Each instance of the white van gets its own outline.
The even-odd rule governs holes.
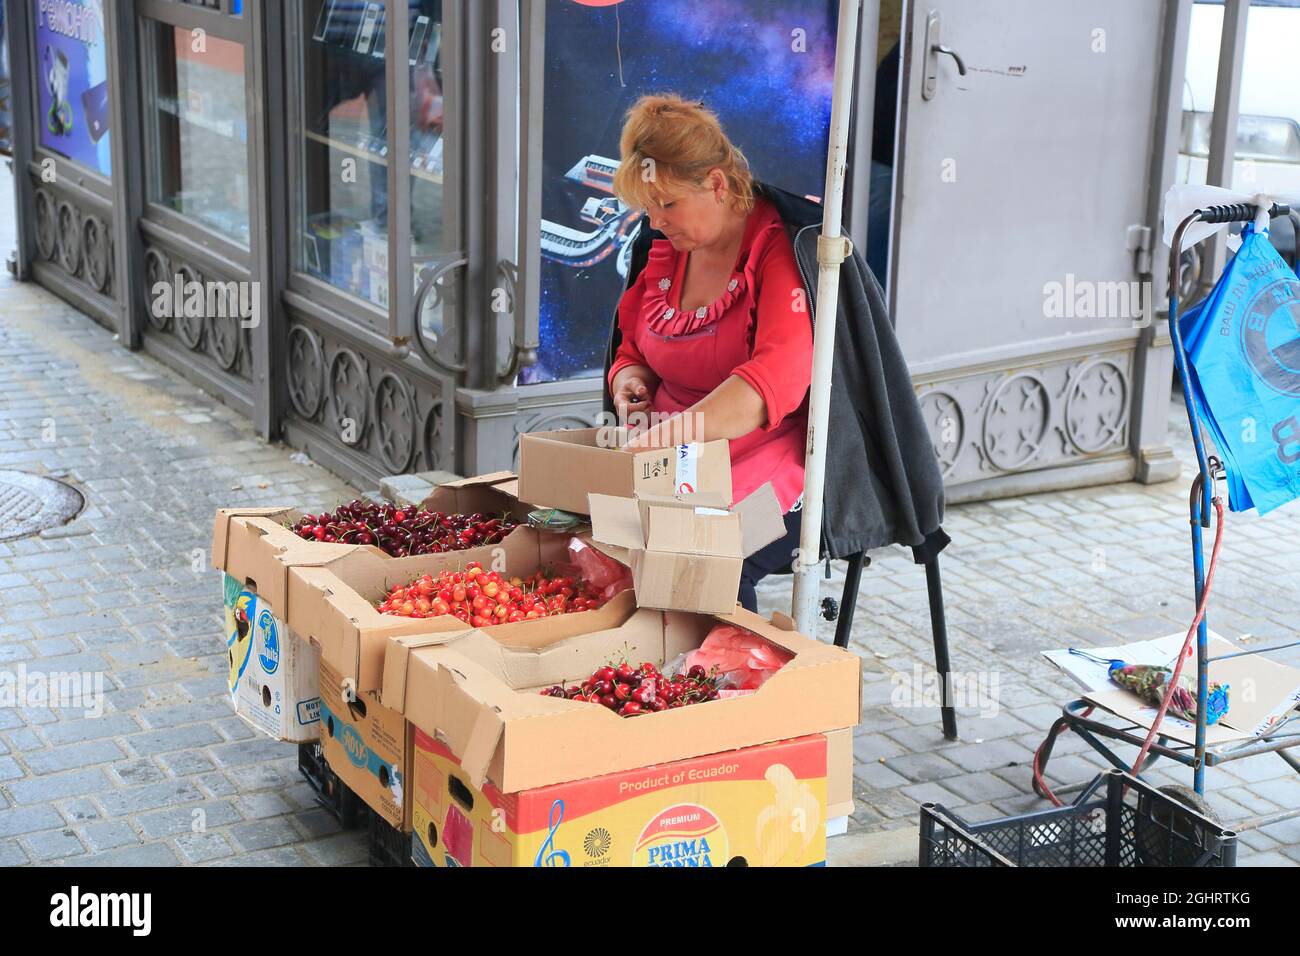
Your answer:
[[[1300,58],[1295,45],[1300,38],[1300,0],[1253,0],[1248,14],[1236,150],[1231,186],[1242,191],[1300,192]],[[1222,0],[1197,0],[1193,7],[1183,98],[1183,118],[1178,173],[1178,183],[1205,183],[1224,6]]]

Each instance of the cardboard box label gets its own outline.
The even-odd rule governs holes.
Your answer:
[[[223,600],[228,658],[227,686],[236,713],[259,730],[279,740],[304,742],[316,739],[320,733],[317,712],[319,700],[318,667],[319,651],[290,631],[265,602],[228,575],[223,575]]]
[[[817,735],[535,789],[506,796],[490,784],[474,788],[445,744],[415,730],[413,748],[412,857],[424,866],[639,866],[643,867],[794,866],[821,865],[825,856],[827,739]]]
[[[674,484],[675,490],[679,493],[693,493],[699,490],[697,474],[698,448],[694,443],[680,445],[676,449]]]

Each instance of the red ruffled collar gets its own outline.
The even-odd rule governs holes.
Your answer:
[[[722,295],[711,304],[687,311],[679,310],[673,303],[679,298],[673,287],[679,283],[678,271],[684,266],[685,256],[677,251],[667,239],[653,240],[643,272],[645,280],[643,313],[647,326],[655,333],[667,336],[688,334],[713,324],[723,317],[737,300],[755,287],[755,276],[762,249],[774,231],[784,228],[774,209],[761,198],[747,220],[746,230],[733,272]]]

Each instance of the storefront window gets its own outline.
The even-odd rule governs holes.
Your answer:
[[[111,173],[109,98],[103,12],[99,0],[70,1],[59,4],[38,3],[35,32],[38,103],[37,127],[42,147],[108,177]]]
[[[156,154],[150,172],[151,199],[247,247],[249,239],[249,211],[244,49],[242,45],[200,32],[158,24],[155,30],[155,83],[153,109]]]
[[[299,201],[297,268],[347,293],[387,309],[389,293],[388,228],[388,167],[391,140],[385,82],[385,4],[352,0],[305,0],[303,29],[307,47],[304,54],[303,171]],[[412,283],[417,288],[419,270],[443,245],[443,92],[441,53],[442,21],[440,0],[409,0],[410,164]]]

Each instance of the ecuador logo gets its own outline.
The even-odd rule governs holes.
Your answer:
[[[726,832],[716,814],[704,807],[693,804],[680,804],[661,811],[646,824],[635,846],[632,865],[655,867],[702,867],[725,866],[730,855]]]

